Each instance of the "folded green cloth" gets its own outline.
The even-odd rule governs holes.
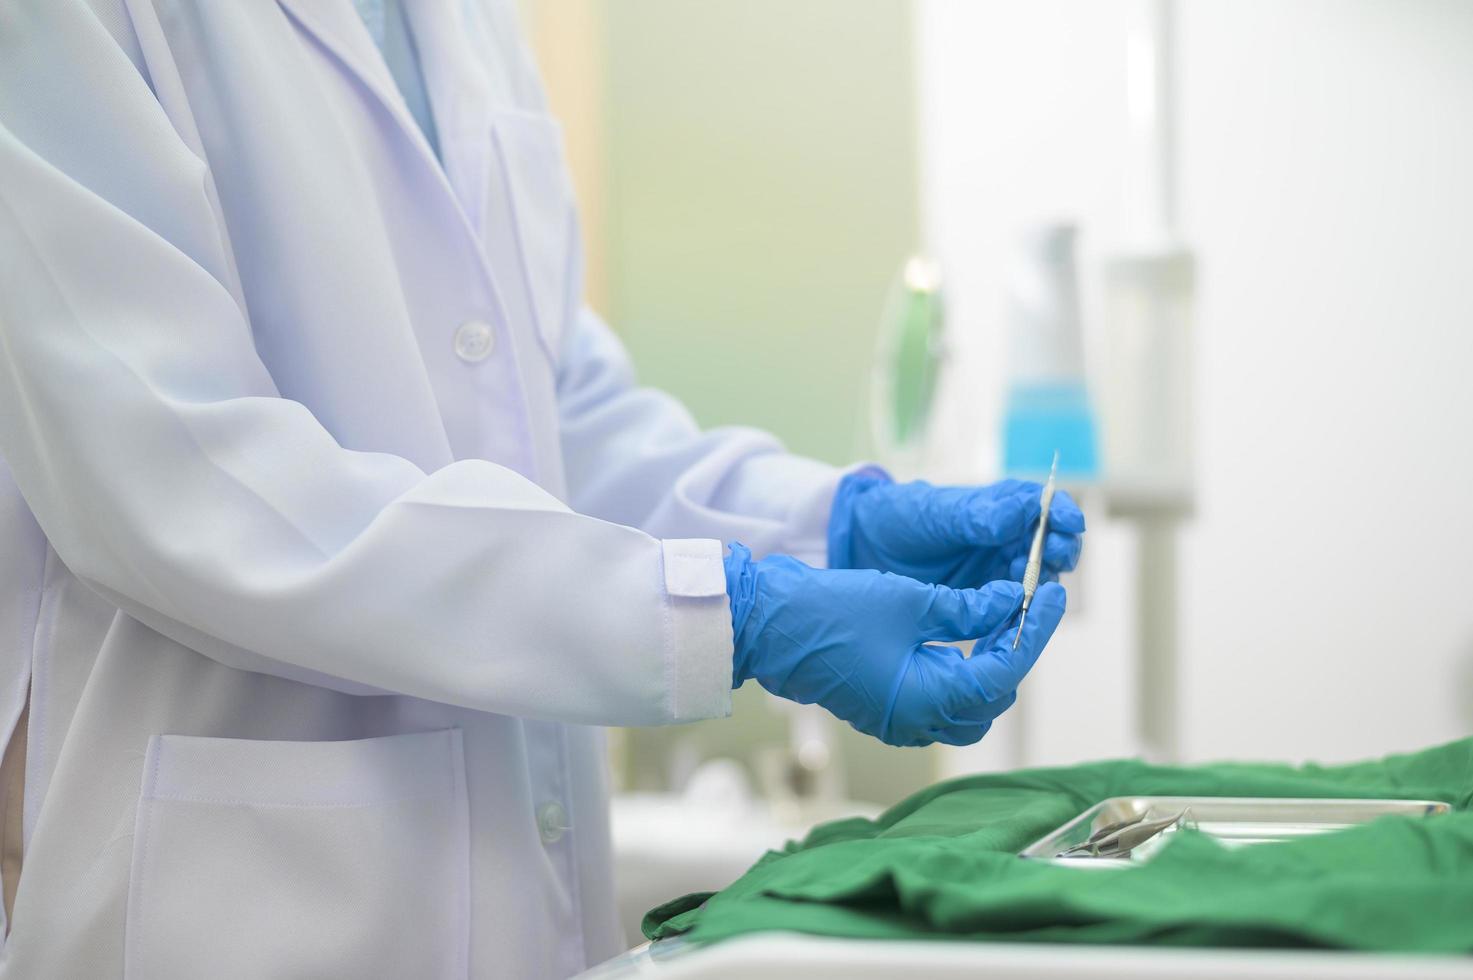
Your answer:
[[[1125,761],[962,778],[931,787],[898,804],[876,820],[850,819],[818,826],[805,840],[768,854],[728,889],[680,898],[647,913],[643,932],[652,939],[682,934],[697,942],[767,930],[787,930],[830,936],[1220,946],[1315,946],[1373,950],[1473,952],[1473,750],[1472,738],[1413,754],[1342,766],[1235,764],[1170,769]],[[1426,818],[1386,817],[1345,831],[1259,847],[1228,849],[1193,831],[1178,833],[1150,862],[1112,870],[1070,868],[1016,857],[1019,850],[1104,798],[1132,795],[1441,799],[1454,805],[1455,813]]]

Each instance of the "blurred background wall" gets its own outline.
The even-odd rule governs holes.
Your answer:
[[[1465,381],[1473,339],[1473,5],[1453,0],[1191,0],[1175,7],[1178,200],[1182,235],[1199,260],[1194,342],[1196,512],[1179,541],[1180,757],[1352,758],[1424,745],[1473,731],[1473,610],[1464,598],[1473,513],[1463,502],[1473,474],[1473,387]],[[785,0],[523,0],[555,107],[564,120],[585,219],[592,299],[629,344],[645,380],[680,395],[704,424],[751,423],[776,431],[793,449],[839,463],[864,453],[863,398],[884,290],[905,256],[922,247],[945,264],[952,353],[931,453],[936,476],[977,481],[998,476],[1001,393],[1008,374],[1001,278],[1020,227],[1058,217],[1078,223],[1085,335],[1092,369],[1101,366],[1100,264],[1124,242],[1125,31],[1131,0]],[[853,737],[842,742],[851,796],[885,803],[943,773],[1135,753],[1134,532],[1106,515],[1101,492],[1083,488],[1092,527],[1069,618],[1011,714],[975,749],[893,753]],[[676,731],[627,735],[620,769],[629,786],[662,788],[711,753],[752,760],[785,742],[789,716],[756,689],[742,691],[734,719]]]
[[[1473,5],[1452,0],[1192,0],[1176,5],[1178,195],[1183,237],[1198,254],[1195,367],[1197,510],[1180,546],[1181,756],[1350,759],[1421,746],[1473,732],[1473,615],[1465,599],[1473,514],[1463,501],[1473,471],[1473,389],[1465,382],[1473,347]],[[1099,261],[1123,243],[1126,4],[1088,0],[970,3],[922,3],[919,29],[926,239],[948,262],[952,305],[968,342],[965,376],[982,392],[996,390],[1006,378],[999,276],[1015,227],[1064,214],[1082,225],[1085,326],[1099,367]],[[1128,696],[1116,679],[1133,664],[1128,568],[1133,541],[1094,510],[1087,548],[1086,609],[1050,649],[1019,702],[1024,762],[1054,762],[1131,748]],[[998,402],[986,399],[982,439],[995,439]]]
[[[1473,511],[1467,504],[1473,464],[1473,180],[1473,5],[1452,0],[1255,3],[1189,6],[1184,10],[1183,143],[1186,218],[1205,256],[1201,362],[1203,516],[1185,550],[1183,643],[1188,671],[1184,700],[1189,754],[1349,758],[1417,747],[1473,732],[1473,609],[1468,602]]]

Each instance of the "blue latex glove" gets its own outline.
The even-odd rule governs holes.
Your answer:
[[[864,470],[845,477],[836,491],[828,530],[829,562],[831,568],[872,568],[955,588],[974,588],[999,579],[1021,580],[1040,511],[1041,484],[1010,479],[982,487],[936,487],[922,481],[898,484],[877,470]],[[1044,549],[1041,582],[1056,581],[1061,573],[1073,570],[1079,560],[1085,523],[1081,510],[1067,492],[1057,491],[1053,498]]]
[[[820,704],[859,730],[893,745],[918,746],[936,741],[957,745],[976,743],[1015,699],[1017,686],[1033,665],[1065,611],[1065,591],[1057,584],[1042,585],[1036,592],[1018,649],[1012,650],[1013,629],[1022,599],[1021,584],[997,581],[977,590],[957,590],[871,570],[821,570],[786,556],[771,556],[755,562],[746,547],[733,542],[725,564],[735,640],[733,687],[753,677],[769,692],[798,702]],[[928,643],[978,639],[970,659],[957,648]]]

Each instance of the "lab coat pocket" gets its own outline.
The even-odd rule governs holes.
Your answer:
[[[468,970],[468,814],[462,746],[458,729],[351,741],[317,742],[265,741],[161,735],[150,741],[137,819],[127,910],[125,977],[131,980],[286,977],[355,978],[370,977],[465,978]]]
[[[576,210],[564,163],[560,125],[550,117],[518,111],[497,112],[492,122],[492,137],[496,159],[495,172],[501,176],[506,226],[516,231],[520,285],[527,293],[541,344],[555,366],[558,361],[558,352],[566,321],[577,308],[581,260]]]

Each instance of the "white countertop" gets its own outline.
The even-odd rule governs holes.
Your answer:
[[[582,974],[583,980],[782,980],[876,980],[903,977],[907,980],[976,980],[1116,980],[1317,980],[1448,980],[1473,978],[1473,956],[1462,957],[1291,950],[1196,949],[1048,944],[851,940],[766,932],[700,948],[674,939],[642,946]]]

